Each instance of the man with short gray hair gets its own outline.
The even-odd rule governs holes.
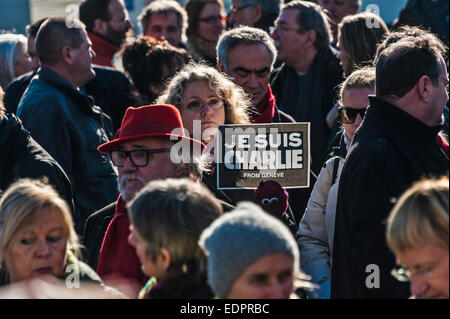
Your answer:
[[[269,81],[270,74],[272,70],[277,56],[277,52],[273,41],[267,32],[256,28],[244,26],[233,29],[224,33],[220,38],[217,46],[218,66],[219,70],[227,74],[234,79],[237,84],[242,87],[251,99],[255,112],[251,120],[252,123],[291,122],[295,121],[288,115],[278,109],[275,98],[272,93]]]
[[[262,29],[265,31],[270,32],[273,28],[275,19],[279,16],[280,8],[284,3],[284,0],[232,0],[232,6],[230,10],[229,24],[234,27],[241,25],[251,26]]]
[[[297,122],[311,122],[311,169],[318,176],[326,156],[328,142],[331,132],[326,122],[326,116],[335,103],[337,93],[336,88],[342,80],[342,71],[336,50],[330,47],[330,28],[325,15],[319,5],[305,1],[293,1],[284,6],[281,14],[276,23],[276,27],[272,35],[278,50],[278,59],[285,64],[274,73],[271,82],[272,88],[281,110],[294,117]]]
[[[183,42],[185,42],[185,34],[187,27],[187,22],[188,18],[185,9],[176,1],[157,0],[152,2],[146,7],[143,10],[139,17],[143,34],[159,40],[165,39],[171,44],[177,47],[183,47]]]

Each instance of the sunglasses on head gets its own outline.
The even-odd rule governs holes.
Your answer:
[[[367,108],[352,108],[344,106],[345,107],[340,107],[338,108],[338,112],[344,124],[353,124],[357,118],[357,114],[360,114],[361,119],[363,119],[365,115]]]

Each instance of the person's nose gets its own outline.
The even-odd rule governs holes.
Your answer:
[[[130,155],[128,155],[125,159],[124,164],[122,168],[123,171],[136,171],[137,167],[132,163]]]
[[[39,241],[36,253],[37,257],[41,258],[49,256],[51,251],[49,244],[45,239],[43,239]]]
[[[426,292],[427,291],[429,286],[426,281],[420,278],[414,277],[412,277],[410,283],[410,288],[412,295],[416,296],[417,297],[423,297],[423,296]]]
[[[251,73],[248,78],[246,82],[246,86],[253,89],[258,87],[259,85],[258,79],[254,73]]]
[[[358,113],[355,120],[354,125],[357,129],[359,127],[363,119],[362,118],[360,114]]]
[[[96,55],[95,51],[91,48],[90,49],[90,53],[91,59],[93,59],[97,56]]]
[[[276,280],[271,284],[270,289],[270,290],[268,293],[268,298],[271,299],[282,299],[286,298],[285,293],[284,294],[285,289],[284,285],[277,280]]]
[[[280,39],[279,34],[279,30],[278,25],[276,25],[271,35],[271,36],[274,40],[278,40]]]

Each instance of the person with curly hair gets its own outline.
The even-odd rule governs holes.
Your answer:
[[[180,71],[171,81],[164,92],[157,100],[157,104],[169,104],[173,105],[179,109],[184,126],[192,136],[199,131],[195,121],[200,121],[201,139],[205,144],[212,142],[216,135],[218,125],[227,124],[250,124],[249,111],[251,108],[251,103],[243,89],[238,86],[225,75],[221,73],[214,68],[205,65],[192,62]]]
[[[186,50],[172,46],[166,41],[157,40],[146,36],[144,36],[131,43],[126,44],[122,50],[123,64],[125,70],[132,80],[139,93],[139,101],[142,105],[154,102],[162,92],[169,79],[173,77],[184,65],[188,63],[190,58]]]

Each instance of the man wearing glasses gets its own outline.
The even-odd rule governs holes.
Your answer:
[[[355,136],[346,158],[340,181],[336,215],[331,283],[331,298],[377,298],[388,299],[409,298],[409,288],[407,284],[396,281],[390,273],[395,264],[395,257],[388,249],[385,237],[387,217],[397,198],[416,181],[430,175],[436,177],[448,174],[449,164],[448,158],[436,142],[437,136],[442,127],[442,116],[444,107],[448,100],[448,73],[443,57],[446,53],[444,46],[433,34],[427,32],[414,36],[406,35],[394,43],[389,37],[382,43],[375,59],[376,73],[375,96],[369,96],[370,103],[364,119]],[[415,232],[423,231],[419,225]],[[427,210],[421,208],[422,213],[427,214]]]
[[[251,26],[261,29],[269,33],[271,32],[274,26],[274,22],[278,16],[280,11],[280,6],[284,4],[284,0],[232,0],[232,6],[230,10],[229,18],[228,22],[231,27],[236,27],[240,25]]]
[[[337,51],[330,47],[330,40],[331,36],[330,29],[326,16],[318,5],[311,2],[301,1],[293,1],[283,7],[272,35],[278,52],[278,59],[285,63],[280,68],[274,71],[271,80],[271,86],[280,109],[290,115],[298,122],[311,122],[311,169],[318,176],[327,155],[327,147],[331,132],[326,123],[326,116],[331,108],[335,105],[335,101],[337,94],[337,87],[342,81],[342,69],[337,55]]]
[[[98,150],[109,155],[113,163],[118,168],[118,186],[120,193],[118,200],[90,216],[87,221],[84,236],[84,243],[87,248],[87,261],[103,279],[126,279],[131,285],[135,283],[137,288],[146,282],[146,276],[142,273],[140,263],[133,247],[128,243],[127,238],[129,234],[129,221],[126,206],[147,183],[153,180],[169,178],[180,178],[187,177],[197,181],[201,178],[204,165],[204,161],[200,156],[203,144],[184,135],[183,125],[179,111],[172,105],[153,105],[136,108],[129,107],[114,140],[99,146]],[[188,154],[182,154],[186,160],[177,163],[180,158],[175,156],[171,150],[176,142],[188,143],[188,151],[192,146],[192,151]],[[199,156],[193,158],[197,149]]]

